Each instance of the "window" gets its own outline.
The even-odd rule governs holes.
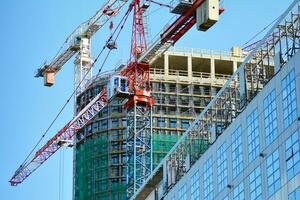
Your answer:
[[[112,119],[111,124],[112,128],[116,128],[119,127],[119,119]]]
[[[286,77],[282,80],[281,84],[282,90],[283,113],[283,120],[284,128],[288,128],[290,124],[291,124],[296,120],[297,116],[296,92],[295,73],[294,68],[290,73],[286,75]]]
[[[179,200],[187,200],[187,188],[185,183],[180,189],[179,192]]]
[[[192,176],[191,181],[191,200],[198,200],[200,195],[200,190],[199,192],[200,188],[199,181],[200,176],[199,178],[199,173],[198,171]]]
[[[107,120],[101,120],[100,122],[101,130],[104,130],[108,128],[107,124]]]
[[[177,126],[177,120],[172,118],[173,119],[169,119],[169,127],[172,128],[176,128]]]
[[[105,106],[102,110],[103,117],[104,116],[106,116],[108,112],[108,108],[106,107]],[[100,114],[100,113],[99,112],[99,114]]]
[[[235,178],[243,169],[243,159],[242,154],[243,156],[242,148],[243,150],[242,143],[242,134],[241,127],[238,127],[232,134],[232,138],[231,136],[232,142],[232,162],[233,174],[233,178]]]
[[[294,133],[286,140],[285,145],[285,153],[287,168],[287,174],[288,180],[290,180],[296,175],[300,172],[300,152],[299,147],[300,149],[299,140],[298,131],[297,131]]]
[[[300,187],[297,188],[292,192],[288,195],[288,200],[299,200],[300,198]]]
[[[277,148],[267,159],[267,175],[268,193],[269,197],[273,195],[280,187],[280,177],[279,158],[279,152]]]
[[[93,130],[92,129],[93,133],[94,133],[98,131],[99,124],[100,123],[96,121],[96,123],[95,121],[92,125],[92,128]]]
[[[92,124],[88,124],[90,125],[86,125],[85,128],[85,133],[87,134],[91,134],[92,132]]]
[[[259,139],[258,120],[258,112],[256,108],[247,118],[247,123],[248,141],[248,149],[249,163],[255,159],[258,156],[259,152]]]
[[[226,143],[224,143],[218,148],[217,153],[217,178],[218,192],[222,191],[225,187],[227,184],[227,164],[226,147]]]
[[[159,118],[157,119],[158,121],[158,127],[165,127],[165,119],[163,118]]]
[[[122,118],[122,127],[127,127],[127,119],[126,118]]]
[[[259,165],[258,167],[251,172],[249,176],[250,194],[250,200],[260,200],[262,199],[261,178],[261,173]]]
[[[112,113],[122,113],[122,111],[123,111],[121,106],[113,105],[115,106],[111,106]]]
[[[237,187],[236,186],[233,192],[233,200],[244,200],[244,186],[242,181]]]
[[[277,124],[276,105],[276,93],[274,89],[269,95],[265,97],[264,102],[264,118],[265,134],[265,138],[266,144],[267,146],[273,142],[277,137],[278,134],[277,129]]]
[[[191,125],[189,125],[189,120],[181,120],[181,128],[184,129],[189,129],[187,128]]]
[[[205,162],[204,167],[204,176],[203,174],[204,180],[204,200],[213,200],[213,181],[212,172],[213,174],[212,167],[212,158],[210,158]]]

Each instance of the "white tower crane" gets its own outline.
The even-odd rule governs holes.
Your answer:
[[[50,63],[45,63],[36,71],[35,77],[44,77],[44,85],[49,87],[54,84],[54,77],[57,72],[61,69],[63,65],[77,53],[76,58],[74,62],[75,66],[74,73],[75,73],[74,80],[74,86],[76,90],[76,94],[81,93],[84,89],[85,85],[92,77],[92,73],[91,66],[92,68],[91,47],[91,38],[98,30],[102,28],[105,23],[109,21],[112,17],[116,16],[128,0],[108,0],[96,13],[95,15],[85,22],[81,24],[69,35],[57,54]]]

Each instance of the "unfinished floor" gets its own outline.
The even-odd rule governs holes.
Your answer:
[[[151,73],[152,95],[155,100],[155,104],[153,108],[153,163],[154,168],[172,147],[180,136],[189,126],[195,117],[201,112],[223,85],[227,79],[237,68],[245,56],[240,53],[195,49],[171,49],[151,65]],[[116,99],[106,108],[89,124],[77,134],[77,141],[74,153],[74,200],[125,199],[126,181],[125,166],[126,158],[125,151],[126,143],[126,129],[127,125],[126,112],[123,108],[121,100]],[[109,73],[96,78],[96,81],[84,92],[77,99],[77,110],[82,109],[89,101],[93,97],[98,94],[106,83]]]

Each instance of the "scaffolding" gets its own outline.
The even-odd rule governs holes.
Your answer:
[[[287,11],[280,16],[278,20],[263,39],[257,45],[253,51],[246,57],[244,61],[219,91],[209,104],[205,108],[177,142],[166,156],[154,170],[151,175],[140,189],[134,195],[131,199],[145,199],[153,190],[157,189],[158,184],[162,182],[163,188],[163,193],[167,193],[185,174],[189,168],[201,157],[201,153],[194,152],[191,148],[195,140],[206,141],[211,145],[217,138],[236,118],[247,106],[252,100],[264,87],[272,78],[298,51],[300,47],[300,11],[299,0],[295,0],[287,10]],[[207,146],[200,144],[200,148],[204,150]]]
[[[155,103],[152,108],[152,134],[146,134],[151,135],[152,151],[152,165],[147,168],[155,168],[167,154],[174,145],[194,120],[216,94],[232,73],[243,60],[243,56],[233,57],[230,52],[226,53],[222,51],[210,51],[191,49],[173,49],[162,57],[152,64],[150,74],[152,93]],[[126,164],[127,160],[126,155],[126,150],[131,147],[132,141],[128,141],[128,129],[135,127],[128,124],[128,117],[133,116],[123,108],[123,99],[116,99],[105,108],[85,127],[77,133],[76,143],[74,155],[74,200],[103,199],[125,199],[126,195]],[[77,112],[85,107],[93,97],[99,93],[106,84],[106,82],[114,72],[106,72],[93,79],[93,83],[82,93],[77,98]],[[198,157],[207,149],[209,145],[208,141],[195,138],[190,149],[194,157]],[[144,180],[138,182],[137,189],[143,184]],[[149,113],[144,113],[143,117],[150,116]],[[138,107],[136,111],[141,111]],[[143,113],[138,113],[141,117]],[[147,123],[143,124],[147,127]]]

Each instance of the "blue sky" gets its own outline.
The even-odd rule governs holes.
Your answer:
[[[41,1],[35,0],[19,1],[21,0],[0,1],[0,22],[1,26],[0,37],[1,45],[0,52],[2,76],[0,79],[1,95],[0,101],[1,119],[0,129],[2,138],[0,146],[0,189],[1,199],[20,200],[36,200],[40,199],[47,200],[59,199],[59,183],[60,151],[53,156],[29,178],[22,184],[16,187],[11,187],[7,182],[40,137],[73,90],[73,61],[68,62],[56,77],[56,85],[51,88],[44,88],[41,80],[33,77],[35,69],[46,59],[50,60],[55,54],[67,36],[81,23],[93,15],[103,2],[99,0],[47,0]],[[225,11],[220,20],[212,29],[204,33],[199,33],[194,27],[175,45],[181,47],[193,47],[197,48],[229,50],[234,45],[242,45],[246,42],[255,34],[280,15],[293,0],[224,0]],[[120,39],[118,51],[114,52],[104,69],[108,69],[116,64],[118,59],[127,60],[129,53],[131,19],[130,19]],[[63,199],[72,199],[72,150],[64,150],[64,186]],[[161,29],[171,16],[166,9],[161,9],[151,15],[150,24],[153,36]],[[73,112],[73,106],[71,102],[45,138],[48,139],[67,122],[71,119]],[[93,54],[97,55],[109,33],[107,25],[93,38]],[[116,24],[119,18],[114,20]],[[95,72],[99,66],[98,62]]]

